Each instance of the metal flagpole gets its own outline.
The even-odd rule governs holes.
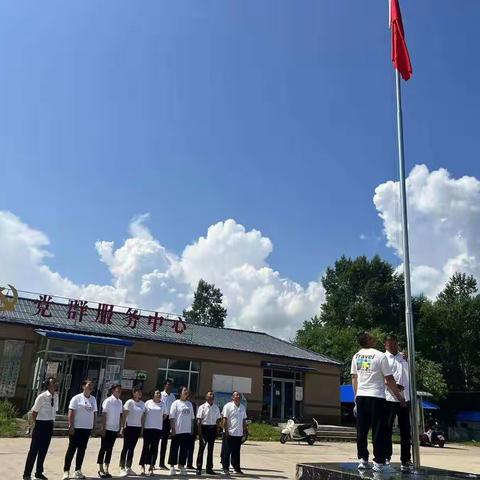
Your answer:
[[[405,172],[403,130],[403,124],[400,77],[399,71],[395,69],[397,112],[397,129],[398,151],[400,182],[400,195],[402,218],[403,246],[404,279],[405,291],[405,306],[406,328],[408,355],[410,386],[411,412],[411,425],[413,456],[413,462],[416,470],[420,469],[420,456],[418,422],[418,402],[416,385],[415,362],[415,348],[411,293],[410,266],[407,206]]]

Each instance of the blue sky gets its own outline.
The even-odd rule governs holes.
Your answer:
[[[257,228],[275,244],[269,263],[282,274],[303,284],[318,277],[338,256],[378,253],[396,262],[396,257],[381,238],[382,225],[372,201],[375,186],[397,177],[394,112],[393,70],[390,63],[386,0],[324,0],[166,1],[110,1],[82,2],[6,0],[0,4],[0,16],[4,19],[0,33],[0,148],[1,170],[0,209],[7,210],[48,235],[54,256],[46,263],[77,283],[108,282],[111,273],[99,261],[93,244],[98,240],[124,241],[129,220],[139,213],[150,212],[149,228],[165,247],[178,254],[213,224],[231,217],[248,229]],[[407,167],[424,162],[431,170],[446,167],[454,177],[469,175],[480,177],[478,124],[480,71],[476,56],[480,3],[476,0],[406,0],[402,1],[405,27],[415,75],[404,88]]]

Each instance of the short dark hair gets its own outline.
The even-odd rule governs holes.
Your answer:
[[[210,393],[214,394],[216,393],[212,390],[207,390],[206,395]]]
[[[393,334],[390,334],[386,336],[385,341],[385,342],[390,341],[398,342],[398,341],[397,337]]]
[[[173,384],[173,380],[169,378],[168,378],[164,381],[163,385],[166,386],[168,384]]]
[[[112,384],[109,390],[111,394],[115,389],[119,388],[122,388],[121,384],[117,383],[113,384]]]
[[[132,394],[134,394],[138,392],[142,392],[143,394],[143,392],[142,388],[138,387],[133,387],[132,392]]]
[[[57,381],[55,377],[51,376],[49,377],[47,377],[42,384],[42,388],[45,390],[48,389],[49,385],[52,383],[57,383]]]
[[[361,332],[357,337],[358,344],[362,347],[367,347],[369,343],[369,339],[371,338],[371,334],[368,332]]]
[[[87,378],[82,381],[81,386],[82,388],[86,386],[89,383],[93,383],[91,384],[95,383],[90,379]]]

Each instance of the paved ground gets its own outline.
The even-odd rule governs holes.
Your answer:
[[[291,443],[284,445],[274,442],[248,442],[242,449],[242,462],[246,478],[261,479],[293,479],[295,472],[295,464],[300,462],[336,462],[355,461],[355,445],[350,443],[331,443],[327,442],[310,446],[306,444],[299,444]],[[425,448],[421,450],[422,464],[435,467],[480,474],[480,447],[466,447],[459,445],[449,445],[443,449]],[[19,438],[11,439],[0,438],[0,480],[7,480],[22,479],[24,462],[29,443],[28,439]],[[45,464],[45,474],[52,480],[61,478],[62,473],[63,457],[66,451],[67,439],[54,437]],[[97,478],[95,461],[99,446],[98,438],[92,438],[89,443],[83,470],[89,479]],[[117,464],[122,440],[116,443],[112,461],[112,474],[118,474]],[[168,478],[167,473],[157,470],[155,478]],[[133,461],[138,461],[141,445],[139,444],[136,457]],[[216,444],[216,454],[220,453],[220,444]],[[398,447],[395,446],[394,455],[398,455]],[[190,471],[189,475],[194,479],[194,474]],[[215,467],[220,468],[219,462]]]

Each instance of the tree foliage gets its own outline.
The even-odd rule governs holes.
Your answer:
[[[353,259],[342,256],[332,267],[328,268],[322,280],[326,295],[326,299],[318,315],[304,322],[303,326],[297,333],[295,340],[298,345],[334,357],[343,363],[342,376],[345,381],[349,381],[349,368],[351,357],[357,349],[356,336],[361,331],[370,330],[381,343],[385,334],[392,333],[405,342],[404,300],[403,277],[397,274],[392,265],[376,256],[370,260],[363,256]],[[438,397],[442,397],[450,390],[469,390],[480,389],[480,298],[477,292],[477,283],[474,277],[461,273],[455,273],[437,298],[432,300],[422,296],[413,298],[413,311],[415,330],[418,388],[429,392]]]
[[[213,285],[208,283],[200,278],[191,308],[183,311],[183,315],[186,320],[194,323],[214,327],[223,328],[225,319],[228,311],[223,307],[222,302],[223,295],[220,290]]]

